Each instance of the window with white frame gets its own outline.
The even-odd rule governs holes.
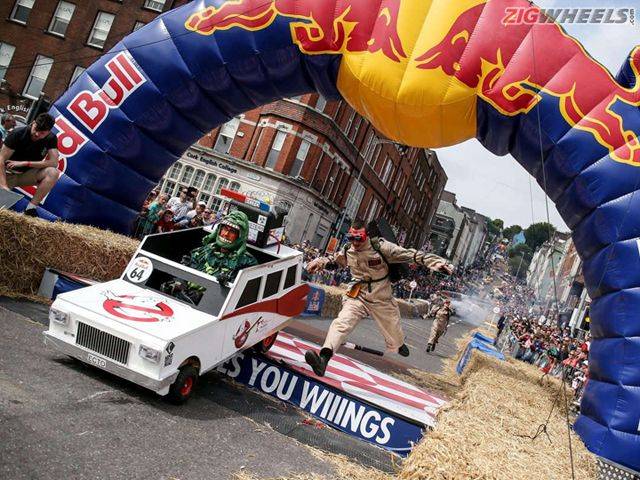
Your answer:
[[[180,182],[189,185],[191,183],[195,169],[191,166],[190,165],[186,165],[183,172],[181,177]]]
[[[88,44],[101,49],[104,47],[115,17],[113,14],[101,11],[99,11],[94,22],[94,24],[89,37]]]
[[[379,203],[378,199],[374,197],[370,203],[368,211],[366,218],[366,221],[369,222],[374,218],[378,208]]]
[[[205,203],[205,205],[208,205],[211,198],[211,196],[207,194],[201,193],[200,194],[197,201]]]
[[[42,91],[49,75],[53,61],[53,59],[42,55],[38,55],[25,85],[23,95],[29,98],[37,99]]]
[[[209,173],[206,177],[202,190],[207,192],[211,192],[213,189],[215,182],[217,178],[216,175]]]
[[[290,174],[291,177],[299,177],[307,157],[311,144],[308,140],[302,140],[295,158]]]
[[[325,98],[321,95],[319,95],[319,97],[315,107],[317,111],[323,112],[327,104],[327,102]]]
[[[29,16],[33,7],[35,0],[17,0],[10,16],[11,20],[21,23],[26,24]]]
[[[62,36],[65,36],[68,27],[75,10],[76,5],[72,3],[64,1],[60,1],[58,4],[49,26],[49,32]]]
[[[224,177],[219,179],[216,189],[214,193],[215,195],[219,195],[220,194],[222,189],[226,189],[229,184],[229,180],[228,179]]]
[[[84,67],[80,66],[76,66],[71,77],[69,84],[70,87],[77,79],[86,69]]]
[[[10,64],[15,51],[15,47],[9,44],[0,42],[0,81],[3,80],[7,70]]]
[[[166,3],[166,0],[145,0],[144,7],[145,8],[159,12],[162,12],[164,7]]]
[[[349,135],[350,131],[352,125],[356,114],[355,110],[352,110],[351,114],[347,122],[347,124],[344,130],[344,133],[348,135]]]
[[[279,157],[280,153],[282,149],[287,135],[286,132],[278,131],[273,142],[265,164],[265,168],[274,169]]]
[[[200,189],[203,183],[205,176],[205,172],[202,170],[196,170],[194,178],[192,185],[195,188]]]
[[[182,164],[179,162],[175,162],[172,166],[170,170],[169,169],[168,177],[172,179],[178,179],[182,168]]]
[[[241,187],[240,183],[236,182],[231,182],[229,188],[231,190],[237,192],[239,192]]]
[[[170,181],[166,181],[166,182],[162,190],[162,192],[170,196],[172,196],[176,186],[175,182]]]
[[[132,31],[134,32],[138,30],[144,26],[145,24],[145,22],[140,21],[136,21],[135,23]]]
[[[229,153],[231,148],[238,129],[239,127],[240,121],[238,118],[234,118],[222,125],[219,132],[216,142],[214,146],[214,150],[219,153],[225,154]]]
[[[393,163],[391,159],[387,155],[386,159],[385,168],[384,166],[383,174],[381,178],[382,182],[386,184],[386,182],[390,179],[393,172]]]
[[[211,203],[211,207],[212,212],[217,213],[221,207],[222,201],[221,199],[217,197],[213,197],[213,199]]]
[[[351,141],[355,141],[357,137],[358,133],[363,121],[364,120],[362,116],[358,115],[357,116],[357,117],[352,128],[350,133],[349,134],[349,138]]]
[[[361,204],[365,191],[365,187],[358,181],[354,181],[351,187],[347,200],[345,207],[346,214],[352,219],[355,219],[356,216]]]

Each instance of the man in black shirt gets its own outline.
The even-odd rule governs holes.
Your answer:
[[[36,208],[53,187],[59,178],[59,173],[57,169],[59,154],[57,148],[57,137],[51,131],[54,125],[54,119],[48,114],[44,113],[39,115],[31,125],[14,129],[8,134],[0,151],[0,189],[10,190],[15,187],[36,185],[37,189],[25,210],[25,214],[31,216],[37,216]]]

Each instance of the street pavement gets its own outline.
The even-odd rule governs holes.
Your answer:
[[[227,479],[242,470],[264,477],[310,473],[333,476],[333,466],[313,455],[304,445],[346,455],[362,464],[388,471],[394,469],[388,453],[330,428],[319,429],[304,422],[306,418],[299,410],[236,384],[215,372],[203,376],[193,398],[181,408],[170,405],[151,392],[44,347],[41,332],[46,329],[48,307],[33,303],[0,298],[0,419],[0,478],[15,479],[71,478],[76,479]],[[348,355],[387,372],[402,371],[409,367],[435,372],[440,369],[443,358],[455,354],[454,341],[473,326],[455,319],[435,354],[424,353],[431,321],[407,320],[403,321],[412,355],[406,359],[394,354],[382,358],[360,352],[347,351]],[[298,319],[291,326],[288,332],[319,343],[331,321],[323,319]],[[372,320],[364,320],[354,332],[350,340],[370,347],[384,349]]]

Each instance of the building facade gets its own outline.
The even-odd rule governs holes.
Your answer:
[[[92,1],[60,0],[3,0],[0,4],[0,109],[25,117],[31,104],[42,92],[53,101],[60,96],[84,70],[125,36],[154,19],[158,14],[188,2],[188,0],[96,0]]]
[[[393,227],[400,243],[420,247],[426,244],[431,223],[447,178],[434,151],[400,146],[380,136],[372,125],[344,102],[328,102],[316,93],[269,104],[236,117],[204,137],[166,174],[160,186],[165,193],[174,194],[180,186],[194,186],[199,189],[201,199],[214,208],[219,205],[221,188],[233,188],[288,211],[286,229],[289,240],[294,243],[307,240],[321,249],[339,230],[344,233],[352,219],[359,218],[368,221],[384,217]],[[226,171],[219,171],[223,164]]]

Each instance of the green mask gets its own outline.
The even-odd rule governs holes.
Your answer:
[[[246,243],[248,235],[249,225],[249,221],[247,215],[243,212],[237,210],[230,213],[223,218],[216,227],[216,238],[215,242],[217,247],[238,253],[243,253],[246,249]],[[218,233],[223,225],[227,225],[235,229],[239,232],[238,237],[233,243],[229,244],[222,240]]]

